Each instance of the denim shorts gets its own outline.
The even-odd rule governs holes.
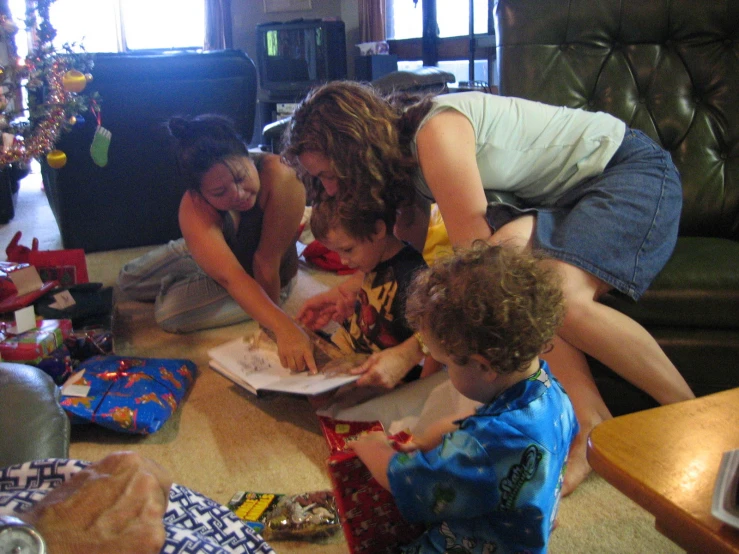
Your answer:
[[[533,206],[515,207],[509,204],[494,202],[489,203],[486,218],[493,231],[515,218],[526,213],[536,213],[536,220],[533,239],[534,248],[552,258],[558,259],[585,270],[635,300],[639,299],[668,260],[676,243],[682,203],[682,189],[679,174],[668,153],[641,131],[627,128],[622,144],[601,174],[583,181],[568,191],[552,206],[543,207]]]

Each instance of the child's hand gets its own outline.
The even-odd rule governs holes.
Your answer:
[[[396,346],[374,353],[362,365],[351,371],[352,374],[365,374],[355,383],[359,386],[375,386],[387,389],[393,389],[416,364],[420,362],[422,358],[419,353],[417,340],[412,336],[411,338]]]
[[[398,451],[407,453],[412,452],[418,450],[424,450],[415,442],[414,438],[405,442],[398,442],[394,443],[395,447]]]
[[[387,475],[387,471],[390,460],[397,453],[392,447],[388,438],[383,431],[376,431],[361,435],[355,440],[347,444],[347,448],[352,449],[367,467],[372,475],[384,489],[390,490],[390,487]]]
[[[353,450],[358,449],[360,450],[365,447],[371,447],[380,444],[386,446],[390,446],[390,442],[386,434],[382,431],[373,431],[371,432],[363,433],[355,438],[356,439],[347,443],[347,447]]]
[[[320,329],[332,321],[341,322],[348,318],[354,310],[354,297],[350,297],[339,288],[335,287],[327,292],[317,295],[307,300],[301,308],[296,316],[296,320],[306,327],[312,330]]]
[[[373,354],[361,365],[351,371],[352,374],[363,374],[361,378],[355,383],[359,386],[373,386],[385,389],[392,389],[398,384],[411,368],[406,359],[397,352],[393,347]]]

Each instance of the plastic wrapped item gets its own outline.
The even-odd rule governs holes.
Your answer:
[[[341,526],[334,496],[331,491],[316,491],[293,495],[248,492],[238,491],[229,502],[228,506],[237,516],[262,535],[267,540],[301,540],[310,541],[326,538],[336,533]]]

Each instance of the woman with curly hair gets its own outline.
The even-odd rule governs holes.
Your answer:
[[[637,301],[672,254],[676,239],[683,194],[678,173],[668,154],[642,132],[631,129],[614,116],[477,92],[468,92],[413,99],[384,97],[368,85],[337,80],[311,91],[295,111],[285,139],[283,158],[297,170],[314,194],[334,195],[349,204],[359,189],[401,206],[395,234],[421,248],[425,237],[429,202],[437,203],[453,246],[469,246],[476,238],[543,252],[561,277],[567,312],[547,359],[571,397],[582,429],[574,444],[564,489],[570,493],[590,470],[585,456],[587,436],[595,425],[611,416],[591,376],[585,354],[592,356],[663,404],[687,400],[695,395],[651,335],[633,319],[597,301],[613,288]],[[339,290],[324,298],[338,311],[344,310]]]

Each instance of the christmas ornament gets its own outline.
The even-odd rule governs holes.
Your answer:
[[[83,91],[87,84],[87,80],[84,74],[77,70],[68,70],[63,77],[62,82],[64,90],[69,92],[78,93]]]
[[[103,167],[107,165],[108,161],[108,151],[111,139],[111,132],[102,126],[101,112],[97,104],[93,101],[90,109],[95,116],[98,124],[93,139],[90,149],[91,156],[93,160],[98,166]]]
[[[98,126],[96,130],[90,150],[93,161],[100,167],[104,167],[108,162],[108,151],[111,139],[111,132],[103,127]]]
[[[9,62],[3,66],[4,72],[0,77],[0,82],[7,88],[8,105],[0,111],[0,128],[15,138],[11,141],[3,141],[3,147],[0,151],[0,167],[18,162],[26,162],[33,158],[40,158],[51,152],[61,133],[73,129],[70,118],[87,110],[90,101],[100,98],[97,92],[78,94],[84,90],[93,66],[93,58],[85,52],[83,46],[65,45],[58,51],[53,44],[56,32],[49,19],[49,7],[56,0],[29,0],[26,4],[26,28],[32,36],[33,43],[25,59],[19,57],[14,38],[10,36],[18,31],[12,19],[0,14],[0,47],[6,46]],[[53,154],[50,163],[64,163],[58,154]],[[25,88],[30,94],[24,95],[26,106],[21,100],[20,88]]]
[[[59,169],[65,166],[67,161],[67,156],[63,151],[55,149],[48,153],[46,157],[47,162],[49,166],[55,169]]]

